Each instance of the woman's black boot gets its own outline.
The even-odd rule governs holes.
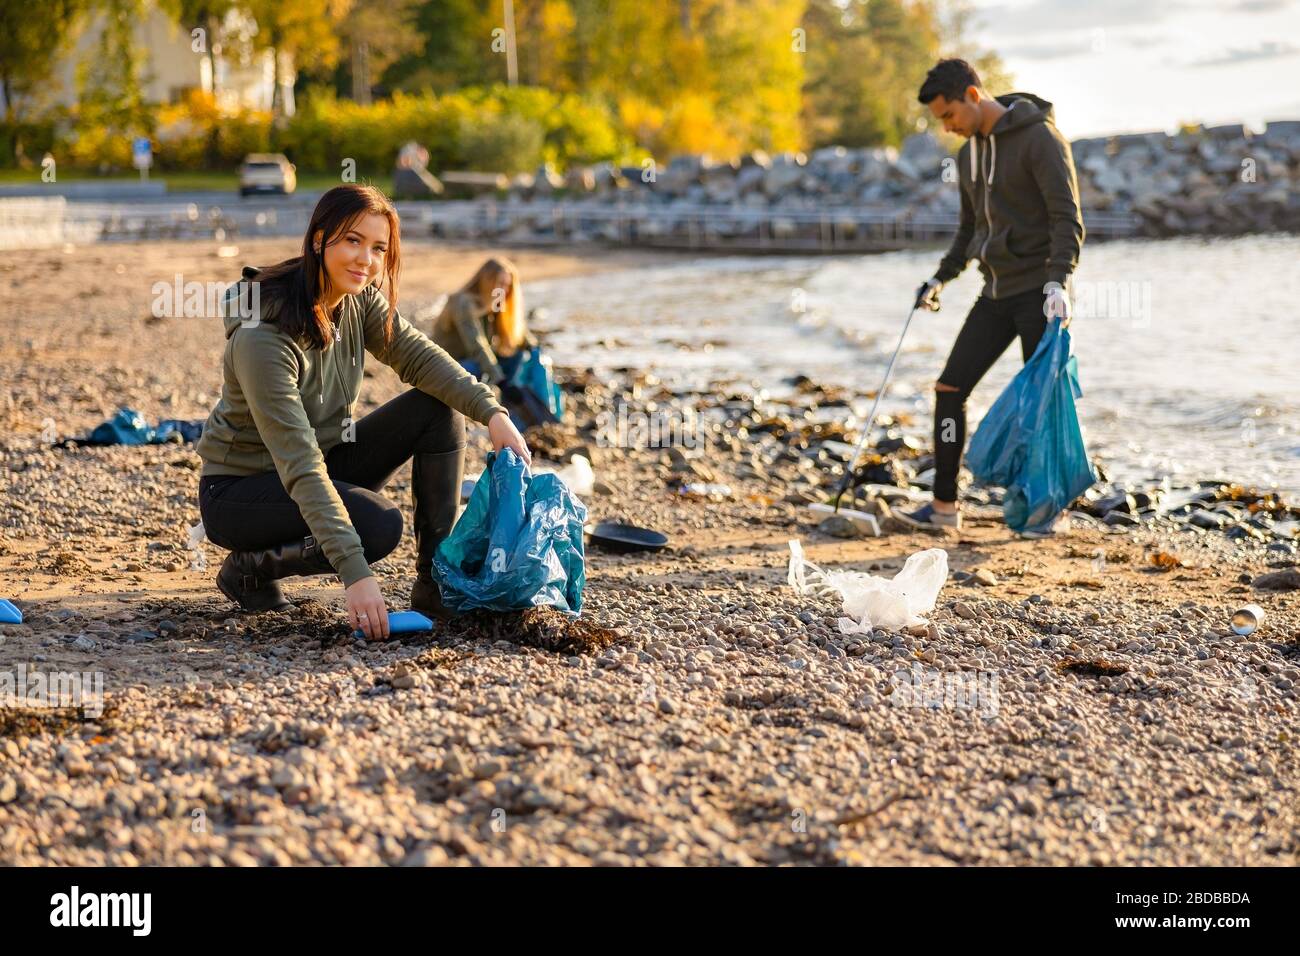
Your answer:
[[[217,575],[217,587],[244,611],[257,612],[286,609],[293,606],[276,583],[278,579],[295,575],[313,575],[329,573],[334,570],[312,535],[262,551],[232,551],[226,558]]]
[[[437,547],[450,533],[458,514],[465,453],[463,448],[455,451],[439,453],[418,452],[413,456],[412,488],[414,500],[414,526],[417,555],[417,573],[410,599],[412,609],[445,621],[456,614],[444,606],[438,581],[434,576],[433,559]]]

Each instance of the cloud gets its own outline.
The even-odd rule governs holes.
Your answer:
[[[1066,41],[1054,40],[1050,42],[1027,42],[1006,46],[994,46],[1004,61],[1052,61],[1088,55],[1105,53],[1113,46],[1136,50],[1146,50],[1169,44],[1168,39],[1147,35],[1140,35],[1112,37],[1102,28],[1095,28],[1085,32],[1079,38]]]
[[[1125,46],[1136,50],[1148,49],[1164,45],[1171,41],[1160,37],[1139,35],[1121,38],[1120,42]]]
[[[1247,13],[1264,13],[1278,11],[1291,5],[1292,0],[1241,0],[1236,5],[1237,10]]]
[[[1195,9],[1194,5],[1183,0],[1170,0],[1160,3],[1134,3],[1129,0],[1089,0],[1085,4],[1074,0],[1031,0],[1029,4],[1019,5],[1000,4],[979,10],[974,19],[993,36],[1021,36],[1046,33],[1059,35],[1069,32],[1159,23]],[[1270,2],[1270,0],[1242,0],[1242,2]]]
[[[998,47],[997,51],[1004,61],[1024,60],[1033,61],[1038,60],[1051,61],[1081,56],[1099,52],[1090,39],[1065,43],[1056,42],[1050,43],[1027,44],[1018,46]]]
[[[1266,41],[1253,48],[1232,48],[1217,56],[1195,61],[1187,65],[1195,67],[1212,67],[1236,65],[1241,63],[1294,56],[1300,53],[1300,48],[1293,44],[1276,41]]]

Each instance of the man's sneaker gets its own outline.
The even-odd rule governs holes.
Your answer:
[[[927,504],[913,512],[896,511],[893,516],[905,525],[920,530],[937,532],[948,530],[962,530],[962,521],[960,512],[949,514],[935,511],[932,504]]]

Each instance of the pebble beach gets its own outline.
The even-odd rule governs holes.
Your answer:
[[[836,537],[807,506],[826,497],[826,475],[761,419],[743,434],[720,421],[703,455],[598,442],[595,421],[620,403],[671,400],[645,370],[562,369],[572,421],[528,437],[535,455],[560,464],[580,453],[593,464],[592,520],[621,520],[669,533],[670,547],[648,555],[588,551],[585,607],[577,623],[543,610],[513,617],[478,614],[409,638],[370,645],[349,636],[337,582],[289,579],[294,612],[239,616],[212,583],[224,551],[193,543],[199,460],[189,445],[54,449],[49,438],[82,435],[126,404],[149,418],[205,418],[219,390],[221,331],[216,322],[149,314],[155,279],[231,282],[241,267],[292,256],[292,241],[257,239],[232,252],[209,241],[107,244],[0,255],[0,594],[22,607],[24,623],[0,625],[0,670],[102,674],[103,709],[0,707],[0,863],[23,865],[1160,865],[1295,866],[1300,860],[1300,576],[1294,552],[1268,533],[1223,533],[1281,505],[1248,489],[1248,474],[1205,496],[1220,520],[1139,519],[1129,496],[1049,541],[1016,538],[987,494],[958,535],[906,532],[889,517],[888,495],[869,500],[885,532],[879,537]],[[834,596],[796,592],[787,580],[792,540],[820,567],[893,576],[916,551],[944,548],[950,574],[925,625],[845,633]],[[414,317],[497,249],[404,240],[403,311]],[[638,267],[646,252],[508,251],[528,280]],[[410,536],[376,568],[391,610],[407,606],[414,550]],[[401,392],[395,374],[368,366],[362,414]],[[1254,634],[1233,633],[1232,612],[1249,603],[1265,610]],[[410,515],[409,468],[385,492]],[[475,430],[467,470],[480,471],[487,436]],[[925,441],[926,421],[897,423]]]

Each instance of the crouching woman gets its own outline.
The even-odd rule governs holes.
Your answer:
[[[370,566],[396,549],[404,526],[401,510],[380,492],[403,464],[411,460],[417,566],[409,604],[424,613],[446,618],[433,566],[433,553],[456,520],[465,451],[465,417],[486,425],[494,449],[510,448],[529,462],[526,444],[491,391],[397,313],[401,223],[391,203],[374,187],[346,184],[325,192],[314,209],[299,256],[262,270],[248,268],[226,299],[222,391],[196,448],[204,462],[199,481],[199,507],[209,540],[231,550],[215,578],[218,589],[247,612],[291,608],[277,582],[286,576],[336,573],[343,583],[349,622],[372,640],[388,638],[387,606]],[[408,390],[361,419],[354,420],[367,353],[394,369]]]

